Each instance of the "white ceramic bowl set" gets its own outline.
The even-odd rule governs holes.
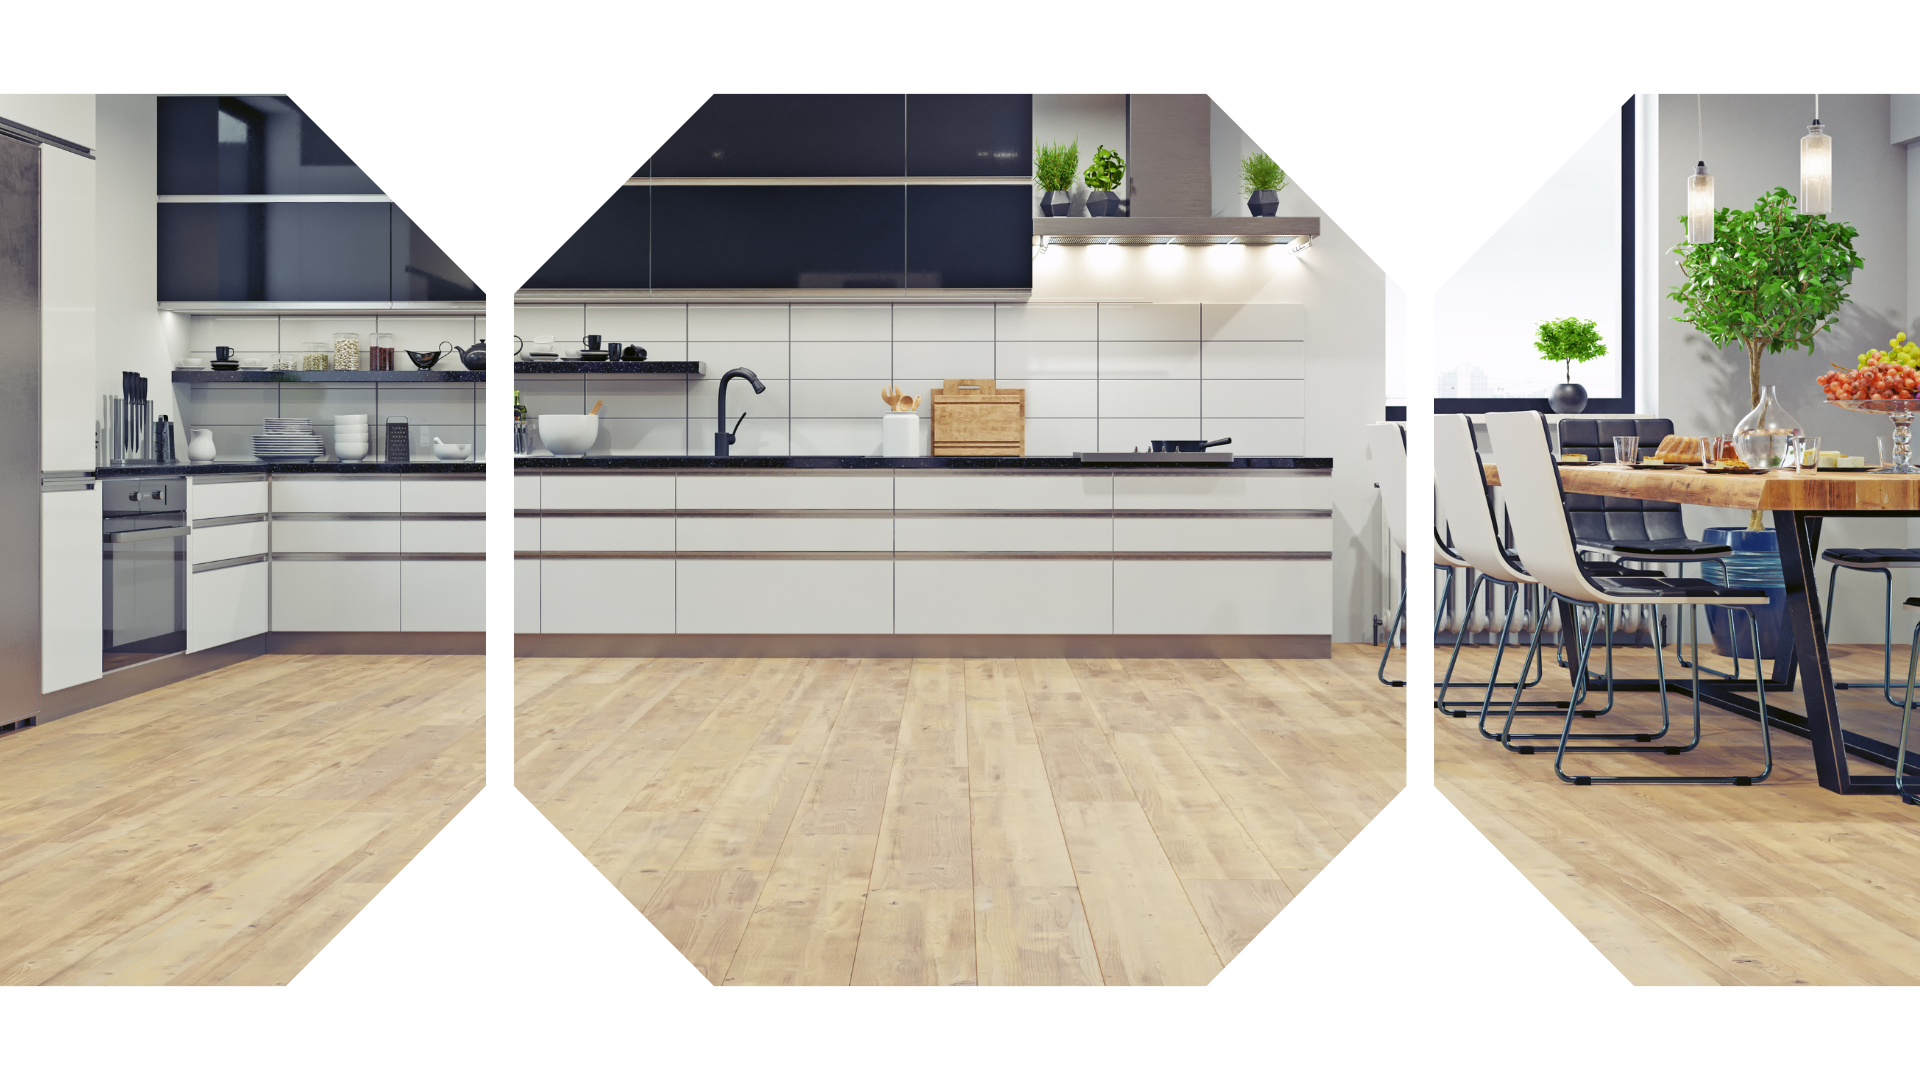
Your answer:
[[[357,462],[367,457],[371,447],[369,418],[367,414],[334,415],[334,452],[337,459],[343,462]]]

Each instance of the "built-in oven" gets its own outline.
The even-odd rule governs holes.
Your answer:
[[[186,651],[187,505],[187,486],[184,476],[134,479],[109,479],[100,483],[103,504],[104,644],[103,667],[107,672]]]

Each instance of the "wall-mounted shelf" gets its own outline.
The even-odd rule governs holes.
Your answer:
[[[1038,217],[1033,219],[1033,234],[1053,244],[1074,245],[1114,244],[1125,245],[1171,244],[1178,245],[1222,245],[1232,243],[1255,245],[1307,243],[1320,234],[1321,222],[1319,217]]]
[[[434,371],[430,370],[384,371],[241,371],[174,370],[171,381],[175,383],[368,382],[425,383],[485,382],[485,372],[466,370]]]
[[[637,375],[655,374],[668,375],[703,375],[706,371],[706,363],[697,361],[596,361],[560,360],[556,361],[515,361],[514,368],[515,374],[610,374]]]

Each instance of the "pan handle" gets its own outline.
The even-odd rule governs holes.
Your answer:
[[[1203,449],[1218,446],[1230,444],[1232,441],[1230,437],[1226,437],[1205,443]]]

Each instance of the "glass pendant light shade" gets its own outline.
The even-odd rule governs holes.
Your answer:
[[[1800,190],[1799,211],[1804,214],[1823,215],[1831,212],[1832,160],[1832,140],[1816,118],[1800,142]]]
[[[1687,243],[1692,244],[1711,243],[1714,239],[1714,180],[1702,161],[1697,164],[1696,173],[1687,178]]]

